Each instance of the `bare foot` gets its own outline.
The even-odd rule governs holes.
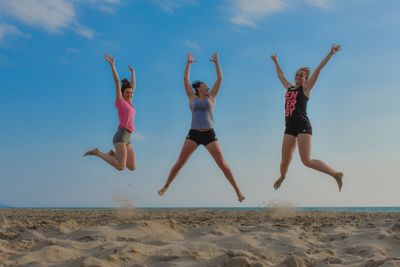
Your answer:
[[[93,156],[97,156],[99,153],[100,152],[99,149],[95,148],[93,149],[92,149],[86,152],[83,156],[90,156],[88,155]]]
[[[243,202],[243,201],[245,198],[246,197],[241,194],[239,194],[238,197],[239,202]]]
[[[158,191],[159,196],[163,196],[167,190],[169,188],[162,188],[162,189]]]
[[[274,189],[277,190],[279,189],[281,185],[285,178],[286,177],[279,177],[274,184]]]
[[[113,157],[115,156],[115,152],[111,149],[107,154]]]
[[[337,183],[339,188],[339,191],[340,193],[343,185],[343,178],[344,174],[341,172],[337,172],[334,177]]]

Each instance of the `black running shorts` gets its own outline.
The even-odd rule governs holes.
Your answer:
[[[286,126],[285,132],[283,133],[288,134],[297,137],[299,133],[300,134],[308,134],[312,135],[312,127],[310,123],[308,122],[297,122],[293,123],[288,123]]]
[[[201,131],[193,129],[190,129],[190,130],[186,138],[187,139],[194,141],[198,145],[202,145],[206,146],[212,142],[218,140],[216,137],[215,131],[212,129],[205,131]]]

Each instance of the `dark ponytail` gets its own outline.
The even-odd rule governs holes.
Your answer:
[[[200,87],[201,83],[202,84],[204,83],[201,81],[196,81],[192,83],[192,84],[193,89],[194,87],[195,93],[198,97],[198,92],[197,88]]]
[[[122,94],[125,90],[125,89],[133,87],[131,85],[131,84],[128,79],[124,78],[121,82],[121,88]]]

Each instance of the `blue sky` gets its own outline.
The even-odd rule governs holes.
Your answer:
[[[398,85],[400,29],[399,17],[400,3],[394,0],[375,1],[315,0],[236,0],[214,1],[178,0],[159,1],[87,0],[39,0],[13,1],[0,1],[0,110],[1,132],[0,203],[16,206],[116,206],[115,195],[127,197],[137,206],[257,206],[263,203],[283,202],[298,206],[400,206],[400,179],[397,135],[400,131],[398,103],[400,96]],[[277,78],[269,54],[276,52],[290,81],[297,68],[303,66],[316,67],[335,41],[344,48],[324,69],[309,101],[309,114],[313,127],[313,155],[345,173],[345,187],[339,194],[332,178],[302,166],[297,152],[282,189],[273,191],[272,184],[279,175],[280,150],[284,128],[284,91]],[[209,59],[213,51],[219,52],[224,78],[215,111],[215,129],[226,157],[247,200],[242,204],[237,203],[233,190],[204,148],[199,148],[175,180],[165,197],[159,198],[156,192],[163,184],[189,129],[191,116],[182,82],[186,56],[191,50],[199,61],[192,68],[192,78],[213,84],[216,71]],[[137,89],[134,101],[137,111],[137,131],[133,141],[138,157],[138,171],[117,172],[97,158],[82,158],[83,151],[95,146],[107,152],[118,123],[114,105],[115,93],[110,69],[104,58],[105,51],[115,55],[120,76],[128,76],[128,63],[135,67],[137,75]]]

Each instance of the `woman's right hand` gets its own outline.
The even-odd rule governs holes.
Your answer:
[[[110,56],[107,52],[105,55],[105,59],[109,62],[111,66],[115,66],[115,57]]]
[[[272,54],[271,57],[271,59],[275,62],[273,63],[278,63],[278,56],[276,54]]]
[[[135,73],[135,71],[132,65],[129,64],[128,67],[131,73]]]
[[[196,62],[195,58],[194,57],[190,52],[188,55],[188,63],[191,64]]]

